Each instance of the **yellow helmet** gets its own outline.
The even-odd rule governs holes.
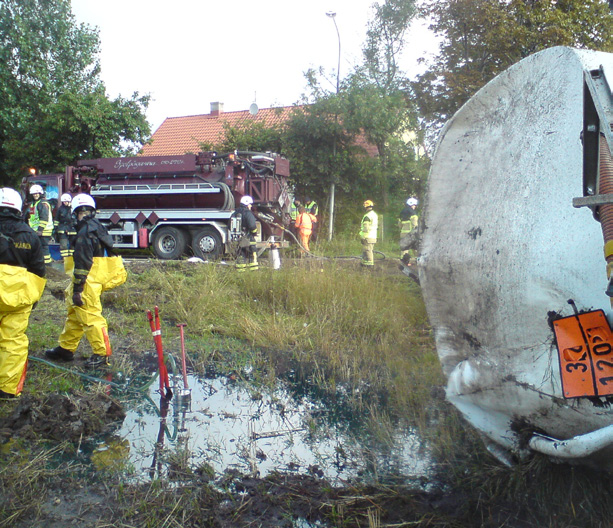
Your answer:
[[[363,205],[365,208],[370,207],[374,207],[374,203],[370,200],[365,200],[367,201],[364,201]]]

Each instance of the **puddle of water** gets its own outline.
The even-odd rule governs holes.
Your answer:
[[[153,383],[148,392],[150,400],[144,399],[129,409],[120,429],[95,448],[91,459],[104,465],[119,459],[134,469],[134,479],[140,480],[164,476],[172,464],[191,469],[197,468],[216,479],[229,469],[262,477],[274,471],[310,473],[338,484],[357,479],[363,482],[370,480],[404,482],[419,480],[428,475],[433,464],[427,449],[411,428],[398,426],[391,433],[391,441],[381,442],[353,416],[344,420],[336,404],[321,401],[293,391],[290,384],[280,382],[274,390],[256,390],[245,382],[237,382],[227,378],[201,379],[188,375],[191,396],[182,398],[183,379],[175,378],[174,397],[168,403],[159,396],[157,381]]]

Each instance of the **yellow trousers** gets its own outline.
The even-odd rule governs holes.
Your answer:
[[[8,393],[17,395],[21,393],[26,376],[29,341],[26,332],[32,308],[32,304],[18,310],[7,312],[0,311],[0,390]]]
[[[67,311],[67,318],[59,340],[59,345],[70,351],[75,352],[84,334],[91,346],[94,354],[105,356],[110,356],[112,352],[108,336],[108,327],[106,319],[102,316],[101,293],[125,282],[127,275],[121,257],[94,257],[93,265],[89,273],[81,296],[84,304],[80,307],[74,305],[72,301],[73,291],[73,282],[69,285],[65,292]],[[66,273],[73,273],[74,263],[73,257],[67,257],[64,262]]]
[[[21,393],[25,379],[27,367],[28,347],[29,342],[26,332],[33,304],[39,300],[42,295],[47,280],[29,272],[24,268],[0,263],[0,390],[10,394],[17,395]]]
[[[63,330],[59,338],[59,346],[74,352],[78,348],[81,338],[85,335],[91,346],[94,354],[105,356],[110,356],[112,352],[108,337],[108,327],[106,319],[102,315],[101,295],[102,289],[100,284],[86,283],[82,294],[83,306],[75,306],[72,301],[73,289],[72,282],[65,292],[66,296],[67,316]]]

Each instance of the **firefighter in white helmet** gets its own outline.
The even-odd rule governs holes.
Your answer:
[[[416,230],[419,220],[417,209],[418,201],[416,197],[411,197],[406,200],[405,206],[400,213],[398,221],[398,225],[400,229],[400,237],[399,244],[401,252],[401,258],[406,264],[410,263],[411,259],[415,259],[416,253],[414,246],[416,241]]]
[[[240,199],[240,204],[233,213],[230,222],[237,221],[240,225],[241,236],[238,241],[238,251],[236,261],[236,270],[242,272],[248,270],[253,271],[259,269],[256,247],[256,243],[257,225],[255,216],[251,210],[253,203],[252,196],[246,195]]]
[[[70,240],[76,236],[76,225],[71,208],[72,196],[67,193],[61,195],[60,200],[61,204],[57,209],[54,220],[54,235],[60,246],[60,253],[63,259],[72,255],[73,251],[70,245]]]
[[[362,204],[366,211],[361,222],[361,228],[359,234],[362,246],[362,258],[361,265],[365,267],[370,268],[374,266],[374,247],[377,240],[378,224],[378,216],[374,210],[374,205],[371,200],[367,200]]]
[[[28,222],[31,228],[37,233],[40,238],[44,254],[45,264],[51,264],[52,261],[49,250],[49,244],[53,231],[53,223],[52,208],[45,198],[45,192],[43,188],[40,184],[35,184],[30,187],[29,192],[32,199],[29,206],[27,213]]]
[[[41,297],[45,284],[45,268],[44,257],[40,237],[22,220],[22,199],[20,194],[12,188],[0,188],[0,399],[14,398],[21,393],[26,375],[29,342],[26,333],[30,314],[34,305]]]
[[[71,283],[66,291],[67,318],[62,332],[59,338],[59,345],[45,352],[46,356],[52,360],[71,361],[83,335],[87,338],[94,354],[86,361],[86,366],[93,367],[108,365],[111,350],[108,334],[108,325],[102,314],[101,293],[124,283],[127,275],[120,256],[106,256],[112,251],[113,241],[106,229],[95,217],[95,202],[89,194],[79,194],[73,198],[71,205],[72,211],[76,218],[76,226],[77,234],[75,239],[73,256],[65,258],[65,270],[72,275]]]

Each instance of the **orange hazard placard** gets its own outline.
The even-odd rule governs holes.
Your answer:
[[[587,396],[604,396],[613,394],[613,334],[603,311],[597,310],[557,320],[553,322],[557,343],[563,391],[564,398],[573,398]]]

